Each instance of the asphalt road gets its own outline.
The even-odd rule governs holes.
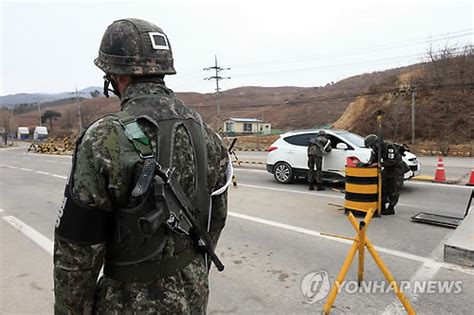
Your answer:
[[[468,182],[470,173],[474,168],[474,158],[454,157],[444,157],[443,160],[445,168],[446,178],[450,181],[455,181],[462,185],[466,184]],[[421,163],[421,171],[420,175],[434,176],[437,168],[438,157],[420,156],[418,158]],[[243,161],[252,161],[265,162],[267,154],[266,152],[250,151],[237,151],[236,153],[239,159]]]
[[[323,236],[320,232],[335,233],[353,237],[354,232],[343,212],[331,204],[343,204],[343,194],[329,189],[323,192],[309,192],[304,181],[286,185],[277,184],[271,175],[262,170],[235,169],[239,188],[231,188],[229,195],[229,217],[216,251],[227,266],[224,272],[211,271],[211,293],[208,310],[210,314],[236,314],[257,313],[280,314],[321,312],[324,299],[309,304],[302,293],[302,281],[310,272],[326,272],[331,283],[335,278],[350,246],[350,241]],[[63,190],[70,167],[70,157],[25,154],[23,149],[0,149],[0,231],[1,253],[0,314],[51,314],[53,299],[51,250],[55,216],[61,202]],[[460,216],[464,213],[469,192],[469,187],[407,182],[404,188],[396,215],[374,218],[368,230],[368,236],[397,280],[413,283],[419,280],[430,281],[459,281],[462,292],[448,294],[437,292],[418,294],[407,292],[408,297],[416,311],[421,314],[471,314],[474,295],[474,270],[443,263],[443,242],[454,230],[434,226],[412,223],[409,217],[421,211]],[[349,289],[338,294],[332,313],[394,314],[403,312],[393,293],[355,293]],[[382,282],[383,276],[367,253],[364,279]],[[352,265],[345,280],[355,280],[357,275],[356,263]],[[307,293],[308,286],[303,285]]]

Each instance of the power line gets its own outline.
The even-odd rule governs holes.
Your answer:
[[[399,56],[394,57],[373,59],[359,62],[340,64],[326,65],[322,66],[302,68],[296,69],[291,69],[271,71],[256,73],[251,73],[237,74],[233,77],[245,76],[249,76],[285,73],[292,72],[309,71],[327,69],[342,68],[355,66],[367,64],[373,64],[374,62],[389,61],[409,61],[418,59],[426,56],[425,52],[424,54],[415,54]],[[451,49],[450,54],[458,53],[463,51],[464,47],[457,47],[452,50]]]
[[[295,101],[295,106],[301,105],[305,103],[318,102],[330,101],[337,100],[351,100],[358,97],[365,96],[369,96],[385,94],[393,93],[398,91],[400,87],[392,87],[381,90],[370,92],[363,93],[349,94],[336,96],[326,97],[318,97],[299,100]],[[442,89],[454,89],[452,90],[471,88],[469,89],[474,89],[474,82],[470,82],[466,83],[447,84],[435,85],[424,85],[417,86],[417,91],[429,90]],[[293,105],[291,102],[277,104],[273,103],[263,103],[248,105],[236,104],[238,103],[230,104],[225,104],[226,107],[239,106],[246,108],[269,106],[284,106]],[[210,105],[192,105],[196,108],[202,108],[207,107]]]
[[[375,52],[391,49],[397,48],[401,48],[423,44],[431,43],[463,37],[469,36],[474,34],[473,28],[469,28],[471,29],[466,29],[449,33],[436,35],[428,38],[425,37],[408,41],[385,44],[364,48],[356,50],[350,50],[326,54],[315,55],[303,57],[298,57],[298,60],[307,59],[311,59],[325,57],[330,59],[334,59],[336,57],[344,57]],[[288,59],[284,60],[275,60],[263,62],[254,62],[232,65],[234,67],[251,66],[261,64],[267,64],[287,62]]]
[[[329,54],[322,54],[296,58],[299,60],[311,58],[311,59],[324,57],[328,59],[336,59],[333,57],[342,57],[368,53],[396,48],[402,48],[404,47],[430,43],[464,37],[474,34],[473,28],[469,28],[465,29],[436,35],[429,37],[425,37],[399,42],[390,43],[367,47],[356,50],[350,50],[337,52]],[[252,62],[232,65],[233,68],[239,67],[261,65],[276,63],[281,64],[284,62],[291,62],[291,60],[285,59],[283,60],[276,60],[260,62]],[[178,77],[174,80],[179,80],[185,78],[192,78],[199,77],[199,70],[190,72],[187,76]]]
[[[252,93],[254,94],[247,94],[243,96],[239,95],[233,96],[225,96],[225,94],[221,94],[224,96],[220,99],[224,100],[235,99],[239,99],[245,97],[247,98],[253,96],[273,96],[278,95],[283,93]],[[315,91],[315,87],[310,87],[306,88],[301,88],[300,87],[301,91],[289,92],[284,93],[286,96],[290,96],[304,93],[312,90]],[[458,73],[448,73],[443,76],[444,79],[451,79],[456,78],[458,77]],[[418,79],[416,80],[417,84],[432,83],[433,81],[432,79],[428,79],[422,80]],[[211,100],[212,99],[208,98],[202,101],[207,102]],[[202,105],[197,105],[195,106],[202,107],[206,107],[209,105],[200,106]],[[269,103],[266,105],[277,105],[274,103]],[[393,89],[397,89],[399,87],[393,87]],[[280,87],[275,87],[275,89],[279,88]],[[237,105],[243,105],[241,104],[234,104]],[[369,86],[365,87],[369,89]]]
[[[230,70],[230,68],[222,68],[218,66],[217,57],[215,54],[215,65],[213,66],[204,68],[203,70],[207,71],[211,70],[215,70],[215,75],[213,76],[207,77],[203,79],[206,80],[215,80],[216,84],[216,97],[217,113],[217,117],[219,117],[220,113],[219,95],[220,91],[219,85],[219,81],[226,79],[232,79],[229,77],[223,77],[219,75],[220,72],[226,70]]]

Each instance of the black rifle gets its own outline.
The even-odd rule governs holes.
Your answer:
[[[156,173],[161,179],[165,187],[164,192],[166,201],[170,214],[170,218],[167,223],[173,229],[188,235],[194,243],[207,253],[219,271],[224,271],[224,266],[214,251],[209,233],[196,221],[192,208],[191,203],[183,191],[179,183],[173,175],[174,169],[168,169],[162,168],[157,162],[156,167]]]

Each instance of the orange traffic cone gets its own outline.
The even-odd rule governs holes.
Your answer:
[[[470,178],[468,183],[465,185],[470,186],[474,186],[474,167],[471,172]]]
[[[446,176],[443,161],[442,157],[439,157],[438,160],[437,169],[436,169],[434,181],[437,182],[445,182],[446,180]]]

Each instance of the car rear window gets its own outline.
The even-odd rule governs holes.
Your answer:
[[[309,134],[305,134],[290,136],[283,138],[284,140],[285,141],[290,144],[300,146],[308,146],[308,145],[310,138],[312,138],[316,137],[316,133],[313,133]]]

